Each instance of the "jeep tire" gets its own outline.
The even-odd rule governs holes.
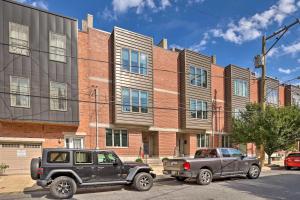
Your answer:
[[[197,184],[202,185],[207,185],[211,183],[212,181],[212,176],[213,178],[212,172],[208,169],[200,169],[199,173],[196,179],[197,183]]]
[[[138,173],[134,178],[133,182],[133,186],[136,190],[141,191],[147,191],[151,189],[153,185],[153,179],[151,175],[149,173],[141,172],[142,173]]]
[[[56,178],[55,178],[53,182],[51,183],[50,188],[50,192],[53,197],[59,199],[65,199],[72,198],[72,196],[76,193],[77,187],[77,186],[75,182],[72,178],[65,176],[61,176]]]

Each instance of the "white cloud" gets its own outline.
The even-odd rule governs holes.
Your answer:
[[[203,37],[200,42],[189,47],[190,50],[191,48],[191,50],[199,52],[205,50],[209,39],[210,39],[209,33],[207,32],[206,31],[203,35]]]
[[[31,5],[31,6],[44,9],[44,10],[48,10],[48,4],[43,0],[17,0],[18,2]]]
[[[289,74],[293,71],[290,69],[284,69],[280,67],[279,69],[278,67],[278,71],[285,74]]]
[[[262,30],[266,29],[269,26],[275,23],[281,24],[286,17],[290,14],[296,12],[298,9],[296,5],[295,0],[279,0],[278,3],[272,6],[267,10],[261,13],[257,13],[249,18],[242,17],[236,24],[232,22],[228,24],[226,29],[224,30],[220,28],[216,28],[211,30],[212,35],[215,37],[220,37],[227,41],[229,41],[237,44],[241,44],[247,41],[254,40],[262,35]]]
[[[279,51],[279,48],[274,47],[268,52],[267,57],[272,57],[276,55],[278,55]]]
[[[297,59],[297,62],[300,63],[300,59]]]
[[[115,13],[116,14],[121,14],[125,13],[130,9],[135,9],[137,14],[141,14],[146,7],[151,9],[155,12],[157,12],[159,10],[163,10],[167,8],[169,6],[171,6],[171,4],[170,0],[160,0],[157,6],[154,1],[154,0],[113,0],[112,3],[113,10]]]
[[[98,15],[103,18],[103,19],[111,21],[109,20],[117,20],[117,17],[115,13],[114,13],[106,7],[105,8],[102,12],[102,13],[101,15],[99,11],[98,14]]]
[[[300,6],[300,2],[299,0],[297,4],[298,6],[299,8]]]
[[[183,49],[185,48],[181,46],[176,44],[172,44],[171,43],[170,48],[174,48],[182,50]]]
[[[300,42],[297,42],[288,46],[284,45],[281,46],[281,48],[283,52],[283,54],[290,54],[295,55],[295,54],[300,52]]]
[[[188,6],[195,4],[200,4],[204,2],[206,0],[189,0],[187,1],[187,5],[190,5]]]

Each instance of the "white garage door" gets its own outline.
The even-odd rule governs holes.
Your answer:
[[[32,158],[40,157],[41,155],[42,149],[42,145],[39,143],[0,143],[0,163],[4,163],[9,165],[9,169],[6,171],[9,173],[29,173],[30,171],[30,163]]]

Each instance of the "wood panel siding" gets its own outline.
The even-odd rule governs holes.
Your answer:
[[[42,123],[51,123],[69,125],[79,125],[78,95],[78,79],[77,56],[77,40],[78,24],[76,20],[51,13],[18,3],[14,1],[4,0],[0,0],[0,93],[0,120],[12,120]],[[29,56],[14,54],[9,52],[9,22],[11,22],[27,26],[29,27]],[[10,99],[10,76],[18,76],[30,79],[30,108],[11,107]],[[67,111],[56,111],[50,110],[50,81],[67,84]],[[61,34],[66,36],[66,62],[58,62],[49,60],[49,31],[56,33]]]
[[[114,119],[115,123],[120,124],[131,124],[136,125],[149,126],[153,125],[153,62],[153,40],[152,38],[117,27],[115,27],[113,33],[114,75],[114,88],[115,104],[114,109]],[[143,90],[148,92],[148,104],[149,108],[147,113],[123,112],[122,109],[122,87],[125,87],[134,89]],[[121,54],[122,48],[126,48],[138,51],[147,54],[147,75],[136,74],[122,69],[121,62],[122,59]]]
[[[285,106],[289,106],[293,105],[293,101],[292,99],[293,95],[300,95],[300,87],[295,86],[291,85],[286,85],[285,88]]]
[[[180,53],[181,63],[181,91],[183,108],[182,123],[183,128],[187,129],[191,129],[212,130],[212,123],[211,125],[212,117],[211,113],[212,107],[211,83],[211,58],[207,56],[185,49]],[[205,101],[207,102],[208,115],[207,119],[199,119],[191,118],[190,111],[190,98]],[[189,70],[190,66],[201,68],[207,71],[207,87],[195,86],[190,84],[190,72]]]
[[[250,103],[250,83],[251,73],[249,69],[242,68],[234,65],[228,65],[225,69],[225,102],[226,100],[225,107],[225,128],[226,132],[231,132],[232,123],[232,119],[235,109],[242,109],[246,107],[246,105]],[[237,80],[243,80],[248,82],[247,86],[248,90],[247,95],[246,97],[242,96],[238,96],[234,94],[234,81]]]
[[[279,80],[269,77],[266,77],[266,94],[265,99],[267,104],[268,104],[267,99],[267,94],[268,96],[267,92],[268,88],[275,89],[277,90],[278,94],[278,103],[274,105],[276,106],[280,105],[279,104],[279,84],[280,86]],[[259,83],[259,97],[261,103],[262,101],[262,83],[260,78]],[[273,105],[275,104],[271,104]]]

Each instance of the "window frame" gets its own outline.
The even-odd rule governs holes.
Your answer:
[[[191,65],[189,67],[189,81],[190,85],[198,87],[207,88],[208,86],[208,70],[202,67],[198,67]],[[194,75],[194,85],[192,82],[192,78]],[[191,73],[192,70],[190,69],[194,69],[194,73]],[[203,72],[205,72],[205,78],[203,78],[204,74]],[[197,73],[200,71],[200,74]]]
[[[128,148],[129,146],[129,131],[126,129],[118,129],[106,128],[105,133],[105,147],[110,148]],[[114,143],[115,135],[115,131],[119,131],[120,137],[119,135],[120,142],[120,146],[115,146],[115,141]],[[111,132],[111,144],[112,144],[111,146],[107,145],[107,131],[110,130]],[[123,146],[123,141],[122,134],[123,136],[123,131],[124,131],[126,132],[126,136],[127,140],[126,138],[127,143],[126,146]]]
[[[190,97],[189,106],[189,115],[191,119],[197,119],[204,120],[208,120],[208,103],[207,101],[191,98]],[[195,110],[193,110],[191,109],[192,101],[195,101]],[[195,112],[195,117],[192,117],[192,112]],[[201,112],[201,117],[198,117],[198,112]],[[201,104],[201,108],[198,109],[198,105]],[[206,116],[206,118],[203,117]],[[204,106],[205,105],[207,106]]]
[[[73,155],[74,161],[73,160],[74,164],[75,165],[93,165],[94,163],[94,155],[92,151],[74,151]],[[76,153],[90,153],[91,155],[91,162],[89,163],[77,163],[76,160]]]
[[[295,93],[291,95],[292,103],[292,105],[296,106],[300,108],[300,94]]]
[[[10,21],[9,24],[8,31],[9,49],[9,53],[14,54],[26,56],[29,56],[30,54],[30,30],[28,25],[21,24],[13,22]],[[27,33],[24,34],[27,34],[27,41],[19,38],[13,38],[11,35],[11,26],[14,26],[18,26],[18,29],[23,28],[25,29]],[[18,45],[14,46],[10,43],[12,43],[12,40],[23,41],[23,42],[27,42],[27,45],[25,46]],[[23,52],[15,52],[11,49],[13,48],[17,48],[19,50]],[[23,51],[26,51],[26,53],[22,53],[24,52]],[[18,31],[18,35],[19,33],[21,31]]]
[[[133,49],[126,47],[122,47],[121,50],[121,70],[124,71],[129,72],[133,74],[136,74],[144,76],[148,76],[148,67],[149,61],[148,63],[149,58],[148,54],[142,51],[136,50],[137,49]],[[132,66],[131,62],[132,62],[131,54],[134,50],[134,52],[137,52],[138,56],[138,72],[133,72],[132,70]],[[128,69],[123,67],[123,50],[128,50],[129,55],[128,58],[128,65],[129,63]],[[141,54],[145,55],[146,61],[145,73],[142,73],[141,66]]]
[[[66,83],[62,83],[53,81],[50,81],[49,88],[49,103],[50,111],[56,111],[67,112],[68,110],[68,88]],[[52,84],[66,85],[65,86],[65,90],[66,90],[65,92],[66,96],[65,94],[65,99],[63,98],[58,98],[60,97],[55,98],[51,96],[51,91],[54,91],[50,88],[52,88]],[[59,101],[60,100],[64,100],[65,102],[65,109],[61,109],[57,108],[58,109],[52,108],[51,107],[51,100],[54,100],[55,99]]]
[[[196,137],[197,141],[197,148],[209,148],[210,146],[211,140],[210,136],[211,138],[211,134],[205,133],[200,133],[198,134],[197,135],[197,139]],[[204,146],[202,146],[202,138],[204,135]]]
[[[269,104],[278,105],[279,103],[279,90],[276,86],[276,88],[272,88],[268,87],[266,90],[266,102]],[[272,101],[274,100],[274,95],[276,92],[276,102]]]
[[[47,153],[47,163],[55,163],[57,164],[70,163],[71,158],[70,160],[71,155],[70,151],[50,151],[48,152]],[[62,162],[51,162],[50,159],[49,153],[50,154],[51,153],[66,153],[67,154],[67,158],[66,161]]]
[[[243,97],[249,97],[249,82],[247,80],[239,79],[234,79],[233,82],[233,94],[234,96]]]
[[[67,39],[66,35],[58,33],[51,31],[49,31],[49,44],[48,42],[49,48],[49,60],[57,62],[66,63],[67,63]],[[60,47],[55,46],[51,46],[51,36],[52,34],[60,37],[63,37],[64,43],[65,48],[64,49]],[[56,54],[51,53],[51,48],[55,48],[57,51],[57,49],[64,50],[65,54],[66,55],[62,55]],[[64,57],[64,61],[58,59],[54,59],[57,57],[55,56],[60,56]],[[55,58],[51,58],[51,55],[54,55]]]
[[[122,112],[127,113],[133,113],[148,114],[149,112],[149,91],[132,88],[125,87],[121,87],[121,100]],[[133,111],[132,106],[133,108],[133,91],[137,91],[138,93],[138,111]],[[129,92],[129,104],[130,105],[124,104],[124,96],[123,92],[124,90],[128,90]],[[147,98],[147,107],[143,107],[142,104],[142,100],[141,95],[143,93],[145,93]],[[147,109],[147,112],[142,112],[142,109]],[[129,107],[129,110],[126,110],[123,108],[128,107]]]
[[[78,139],[82,140],[80,141],[81,143],[81,148],[78,149],[84,149],[84,137],[76,136],[65,136],[64,139],[64,144],[65,148],[69,149],[73,149],[74,147],[74,140]],[[67,147],[67,143],[66,141],[68,138],[70,147]],[[71,141],[73,142],[70,142]]]
[[[31,91],[30,78],[26,78],[26,77],[10,75],[10,105],[11,107],[24,108],[29,108],[27,109],[31,108]],[[28,90],[27,94],[23,94],[12,91],[12,79],[15,78],[16,78],[19,84],[19,79],[22,79],[27,81],[28,86]],[[18,104],[14,105],[12,103],[12,96],[16,96],[16,100],[17,98],[17,96],[24,96],[28,98],[28,106],[16,105]]]
[[[221,144],[222,148],[230,148],[231,144],[230,143],[230,135],[222,134],[221,137]]]

